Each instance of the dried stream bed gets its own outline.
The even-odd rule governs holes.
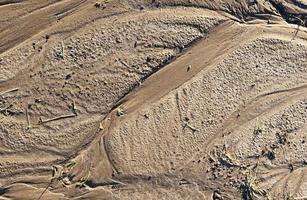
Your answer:
[[[306,27],[307,3],[303,1],[243,1],[221,0],[209,1],[153,0],[110,0],[106,1],[76,0],[57,1],[37,0],[0,0],[0,129],[0,200],[73,199],[202,199],[222,200],[231,199],[307,199],[307,144],[307,31]]]

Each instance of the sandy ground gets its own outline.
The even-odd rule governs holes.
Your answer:
[[[307,74],[307,2],[303,0],[270,1],[194,0],[116,0],[102,1],[80,0],[0,0],[0,200],[117,199],[209,199],[216,200],[237,199],[250,200],[257,199],[280,200],[307,199]]]

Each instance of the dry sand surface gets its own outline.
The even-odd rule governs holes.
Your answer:
[[[142,200],[146,199],[169,200],[237,200],[303,200],[307,197],[307,0],[97,0],[0,0],[0,200],[92,200],[113,199]]]

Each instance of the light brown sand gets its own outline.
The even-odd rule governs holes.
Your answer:
[[[0,0],[0,68],[0,199],[196,199],[304,199],[307,195],[306,161],[307,119],[307,32],[305,21],[307,4],[302,1],[200,1],[162,0],[158,1],[130,0],[89,1],[81,0],[49,1],[39,0]]]

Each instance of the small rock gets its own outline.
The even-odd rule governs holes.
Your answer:
[[[101,7],[101,3],[97,2],[93,5],[97,8],[100,8]]]
[[[66,75],[65,80],[67,80],[71,78],[72,77],[71,74],[67,74],[69,75]]]
[[[116,39],[116,43],[122,43],[122,41],[120,37],[117,37]]]
[[[187,72],[190,71],[192,66],[190,64],[187,68]]]
[[[214,191],[212,198],[214,200],[224,200],[224,199],[218,191]]]

